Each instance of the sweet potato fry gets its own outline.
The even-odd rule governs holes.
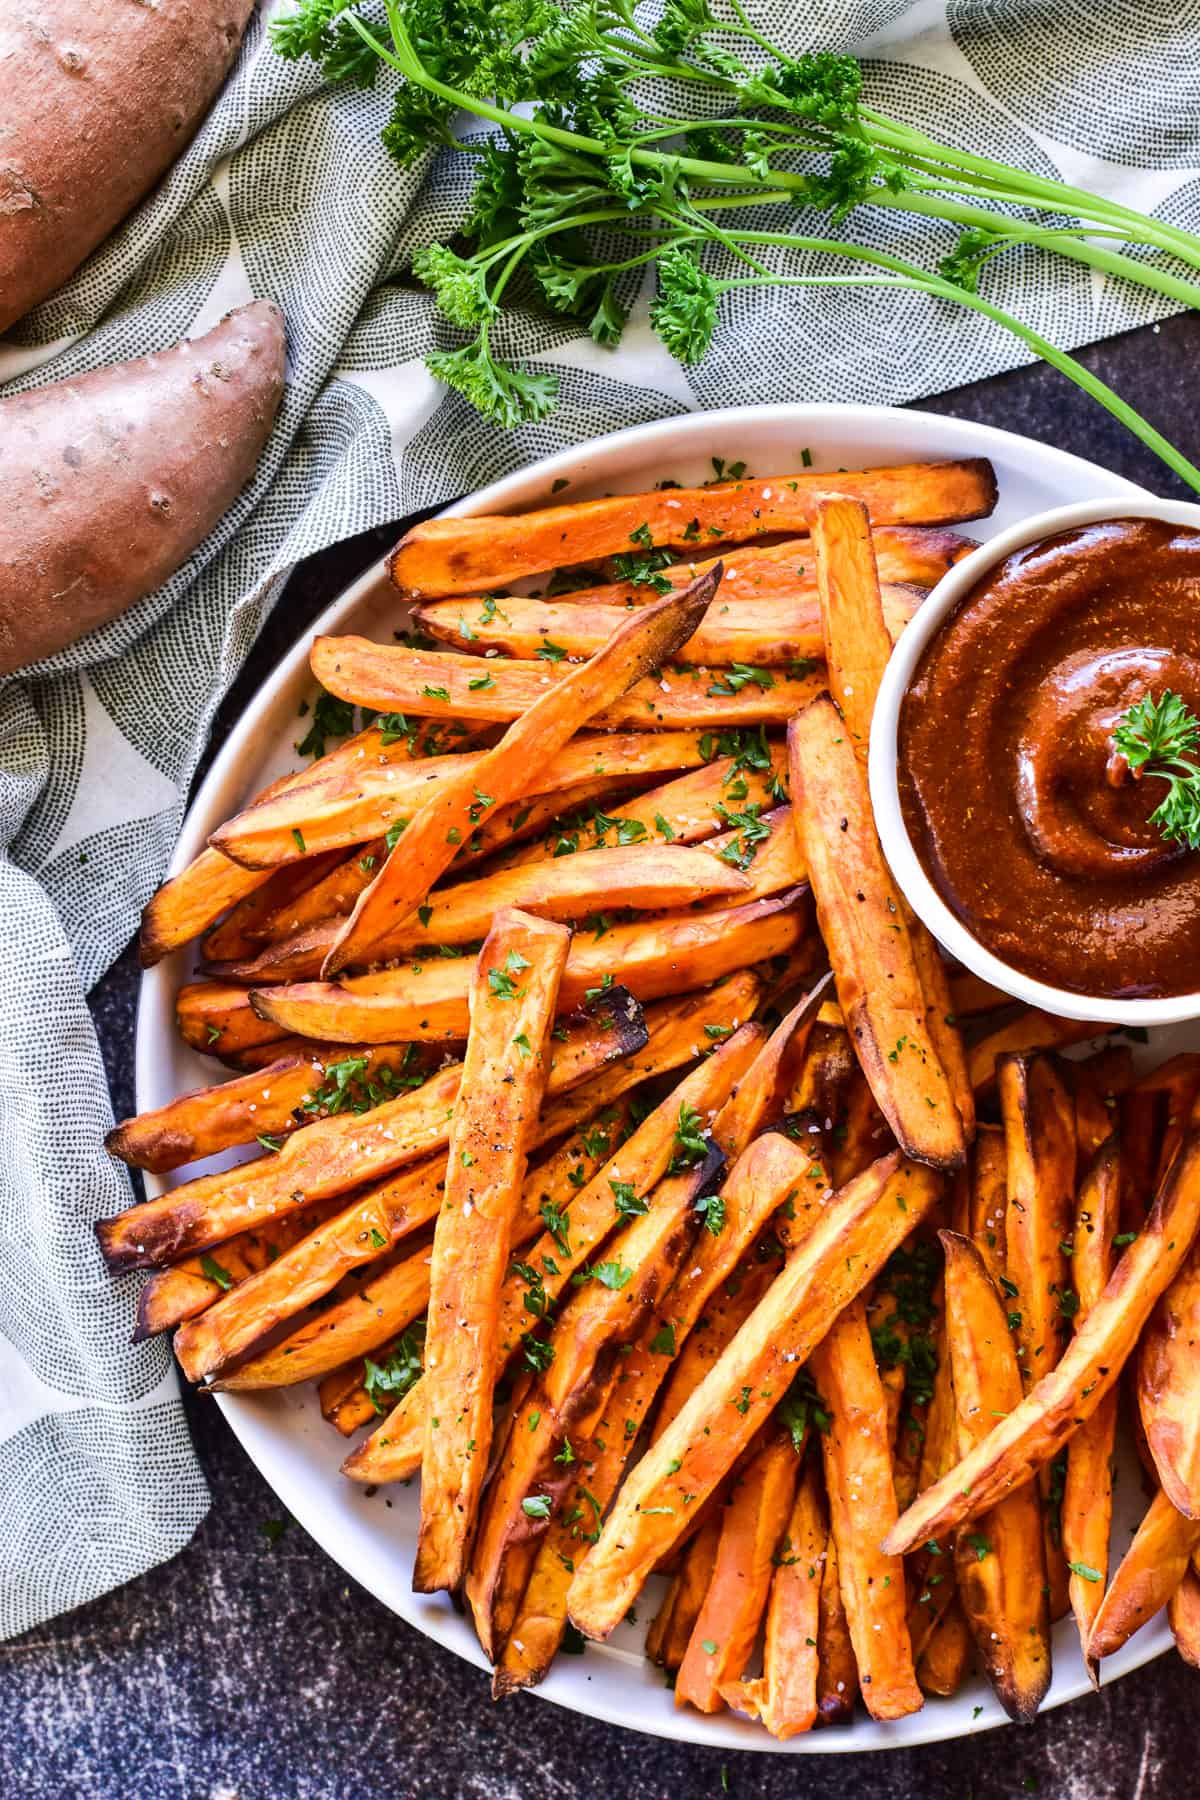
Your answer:
[[[432,1220],[440,1207],[446,1172],[444,1153],[362,1193],[314,1234],[246,1281],[176,1337],[175,1352],[191,1380],[216,1373],[242,1357],[274,1329],[326,1295],[340,1280],[376,1260],[388,1247]],[[608,1071],[583,1081],[545,1106],[531,1134],[534,1146],[550,1142],[567,1130],[573,1133],[530,1174],[514,1233],[521,1243],[540,1232],[544,1206],[565,1207],[600,1157],[610,1157],[622,1140],[626,1105],[603,1080]],[[582,1146],[573,1129],[583,1119],[590,1121]],[[632,1085],[635,1073],[625,1070],[626,1085]],[[413,1443],[414,1458],[419,1458],[419,1443]]]
[[[757,1306],[779,1274],[781,1266],[778,1254],[761,1258],[751,1249],[736,1267],[716,1285],[680,1349],[678,1358],[669,1370],[661,1404],[654,1423],[651,1442],[657,1442]],[[777,1191],[787,1195],[795,1184],[795,1160],[784,1151],[776,1156],[785,1185]]]
[[[419,1087],[362,1115],[342,1113],[316,1122],[286,1141],[278,1152],[232,1169],[194,1179],[161,1196],[97,1223],[97,1234],[108,1266],[115,1274],[201,1251],[265,1220],[380,1178],[445,1145],[462,1074],[461,1065],[452,1063]],[[577,1017],[556,1050],[549,1087],[558,1094],[645,1042],[645,1020],[621,989],[617,1004],[602,1003]]]
[[[593,1266],[592,1277],[570,1297],[550,1336],[554,1355],[535,1375],[523,1404],[513,1409],[483,1509],[464,1590],[480,1643],[490,1659],[496,1655],[493,1604],[508,1549],[540,1537],[565,1484],[563,1447],[572,1429],[594,1405],[597,1389],[611,1378],[616,1345],[631,1338],[663,1296],[696,1230],[695,1198],[702,1189],[703,1172],[671,1178],[657,1189],[645,1213],[632,1219],[606,1246],[606,1260]]]
[[[286,906],[278,909],[265,920],[261,940],[268,945],[323,924],[327,919],[347,917],[388,852],[385,837],[363,843],[320,882]],[[506,847],[538,834],[558,816],[567,796],[555,794],[538,796],[497,809],[460,850],[455,863],[456,873],[491,856],[498,845]],[[569,794],[571,806],[593,805],[612,798],[614,783],[603,777],[573,785]]]
[[[535,659],[547,642],[581,659],[595,653],[629,614],[626,606],[565,596],[551,600],[509,596],[494,606],[486,626],[475,622],[481,616],[473,606],[468,616],[460,600],[442,600],[414,609],[413,619],[421,630],[453,650],[478,655],[491,648],[515,659]],[[798,577],[792,594],[732,601],[727,567],[722,592],[680,654],[690,662],[717,668],[735,665],[772,668],[822,658],[821,630],[813,577]],[[926,590],[911,584],[888,583],[880,597],[896,637],[911,618]]]
[[[861,502],[845,498],[820,498],[815,504],[812,529],[822,646],[830,692],[837,705],[857,755],[865,761],[876,695],[893,646],[885,620],[868,514]]]
[[[261,938],[268,920],[282,910],[299,905],[303,897],[329,879],[339,860],[334,853],[297,858],[272,873],[271,878],[238,901],[203,937],[201,949],[205,962],[230,961],[252,955]]]
[[[969,1627],[960,1602],[955,1595],[936,1625],[917,1667],[917,1678],[923,1692],[939,1697],[948,1697],[956,1693],[962,1682],[971,1658],[972,1645]]]
[[[831,1529],[827,1538],[821,1571],[817,1644],[817,1725],[834,1725],[847,1722],[852,1718],[860,1689],[857,1669],[841,1587],[836,1540]]]
[[[1189,1518],[1200,1519],[1200,1362],[1197,1355],[1197,1340],[1200,1329],[1200,1247],[1194,1244],[1185,1262],[1151,1314],[1140,1345],[1136,1375],[1138,1408],[1145,1436],[1162,1488],[1172,1504]]]
[[[1138,1629],[1171,1600],[1188,1572],[1190,1559],[1200,1540],[1200,1521],[1188,1520],[1161,1491],[1156,1494],[1098,1607],[1088,1642],[1087,1659],[1093,1663],[1118,1651]]]
[[[460,1093],[450,1133],[444,1197],[435,1225],[423,1384],[427,1397],[420,1517],[413,1583],[417,1592],[455,1591],[463,1580],[487,1468],[492,1431],[493,1391],[499,1369],[498,1306],[534,1128],[546,1083],[549,1041],[570,936],[562,926],[511,909],[498,911],[480,953],[470,991],[470,1027]]]
[[[572,1199],[570,1206],[546,1214],[546,1228],[523,1262],[512,1265],[496,1303],[495,1343],[501,1363],[519,1350],[532,1323],[543,1316],[622,1218],[644,1210],[648,1196],[677,1154],[686,1154],[679,1133],[697,1141],[753,1057],[762,1037],[761,1027],[746,1025],[680,1082]],[[343,1467],[353,1479],[369,1483],[406,1478],[412,1471],[428,1412],[428,1391],[418,1382],[376,1435],[358,1448]],[[526,1351],[532,1366],[537,1353]]]
[[[240,870],[220,853],[207,847],[187,868],[165,883],[148,903],[143,913],[139,946],[143,966],[152,966],[172,949],[197,937],[232,907],[262,886],[268,878],[264,872]],[[429,751],[429,730],[413,732],[390,747],[384,744],[385,728],[375,725],[346,742],[315,766],[325,773],[375,756],[397,761]],[[281,778],[267,787],[257,798],[262,804],[305,786],[314,776],[313,766]]]
[[[418,1162],[325,1218],[320,1227],[284,1248],[279,1256],[247,1277],[180,1328],[174,1342],[175,1353],[187,1377],[194,1382],[219,1373],[248,1352],[282,1324],[322,1298],[343,1277],[377,1261],[390,1245],[428,1225],[436,1216],[442,1200],[446,1171],[444,1155]]]
[[[299,853],[294,833],[299,829],[307,851],[343,849],[383,835],[402,819],[409,820],[423,803],[480,766],[486,750],[432,758],[420,763],[394,763],[368,759],[353,768],[339,768],[318,781],[249,807],[219,828],[213,839],[225,854],[251,868],[293,863]],[[528,770],[521,800],[555,795],[564,807],[571,804],[574,790],[600,776],[629,780],[697,767],[707,760],[700,747],[700,731],[657,732],[634,730],[606,735],[583,733]]]
[[[1179,1586],[1167,1604],[1168,1621],[1178,1654],[1193,1668],[1200,1668],[1200,1578],[1193,1565],[1189,1565]]]
[[[754,538],[768,532],[803,531],[809,528],[815,496],[833,491],[861,498],[877,524],[948,524],[988,514],[995,502],[995,477],[989,463],[979,459],[937,464],[917,464],[857,472],[807,472],[691,490],[670,490],[561,505],[522,515],[435,519],[412,528],[395,548],[390,563],[391,579],[411,598],[485,592],[559,565],[565,550],[579,563],[627,550],[631,541],[646,546],[671,546],[684,551],[696,540],[708,545]]]
[[[617,1487],[662,1382],[698,1320],[760,1228],[790,1195],[790,1186],[780,1187],[775,1165],[777,1145],[771,1136],[751,1142],[774,1108],[788,1054],[804,1040],[822,992],[820,985],[776,1029],[719,1111],[713,1125],[712,1139],[730,1164],[730,1173],[720,1191],[718,1213],[706,1207],[705,1218],[720,1228],[704,1230],[659,1311],[647,1323],[620,1370],[611,1393],[602,1444],[593,1452],[587,1484],[591,1500],[601,1513]],[[553,1524],[539,1550],[516,1626],[503,1647],[494,1685],[497,1694],[534,1684],[544,1676],[561,1640],[567,1617],[567,1596],[578,1546],[563,1547],[561,1530]],[[790,1184],[793,1160],[785,1154],[784,1180]],[[762,1264],[768,1279],[774,1272]]]
[[[796,1492],[799,1464],[796,1447],[787,1431],[771,1426],[734,1479],[721,1518],[721,1529],[713,1571],[679,1671],[675,1689],[676,1706],[689,1704],[705,1714],[718,1712],[724,1704],[721,1687],[738,1679],[749,1663],[767,1605],[777,1551],[785,1535]]]
[[[553,691],[552,662],[498,659],[488,663],[450,651],[419,651],[353,637],[315,639],[311,659],[313,671],[328,690],[360,706],[446,719],[504,723],[521,719]],[[738,669],[680,667],[657,673],[671,653],[667,651],[646,665],[656,673],[644,674],[586,715],[594,728],[620,730],[660,727],[667,730],[726,729],[766,724],[779,726],[821,689],[806,663],[791,664],[782,671],[756,667],[750,680]],[[647,611],[633,611],[619,628],[624,634],[647,618]],[[565,681],[588,664],[571,664]],[[481,766],[479,780],[495,781]],[[711,575],[698,580],[711,586]],[[678,604],[683,595],[662,605]]]
[[[987,1509],[1055,1455],[1069,1436],[1093,1414],[1117,1378],[1157,1300],[1170,1285],[1185,1258],[1200,1221],[1200,1135],[1189,1135],[1158,1195],[1144,1229],[1117,1261],[1107,1286],[1058,1362],[968,1456],[913,1503],[890,1534],[885,1547],[894,1553],[904,1553]]]
[[[762,1674],[759,1678],[722,1684],[721,1695],[730,1707],[760,1721],[771,1735],[782,1740],[809,1731],[816,1722],[821,1579],[828,1528],[816,1465],[811,1460],[804,1464],[785,1532],[775,1552],[766,1618]]]
[[[865,771],[875,699],[892,649],[893,635],[885,618],[867,510],[860,502],[848,499],[821,499],[816,504],[813,535],[825,661],[830,690],[861,766]],[[903,899],[896,896],[924,1003],[926,1032],[944,1072],[968,1143],[974,1131],[974,1099],[967,1075],[965,1050],[951,1006],[948,975],[938,947]]]
[[[1160,1144],[1165,1122],[1165,1107],[1163,1096],[1155,1092],[1142,1091],[1139,1086],[1122,1095],[1119,1104],[1121,1191],[1121,1211],[1120,1228],[1122,1233],[1139,1230],[1143,1225],[1153,1197]]]
[[[242,1052],[276,1043],[286,1035],[285,1029],[257,1016],[250,1005],[248,989],[242,986],[212,981],[198,981],[182,986],[176,998],[176,1024],[183,1041],[196,1050],[225,1059]]]
[[[858,1294],[897,1244],[915,1227],[938,1196],[937,1176],[896,1156],[885,1158],[833,1197],[786,1263],[783,1271],[696,1392],[626,1480],[593,1552],[575,1578],[570,1597],[571,1617],[587,1636],[606,1636],[627,1610],[654,1565],[686,1529],[685,1491],[702,1504],[782,1396],[796,1365],[805,1360],[840,1311]],[[796,1177],[801,1181],[810,1164],[807,1155],[796,1149]]]
[[[139,955],[143,967],[151,967],[174,949],[200,935],[224,913],[266,883],[271,870],[245,870],[212,849],[206,848],[179,874],[169,879],[152,897],[143,911],[139,941]]]
[[[970,1194],[966,1230],[982,1256],[994,1281],[1004,1274],[1006,1263],[1006,1224],[1008,1203],[1007,1158],[1003,1128],[987,1124],[979,1126],[972,1151]]]
[[[367,1285],[335,1301],[287,1336],[212,1384],[218,1389],[236,1390],[286,1385],[326,1374],[366,1354],[393,1337],[416,1313],[410,1310],[415,1272],[411,1278],[394,1263],[382,1262],[367,1272]],[[528,1172],[513,1233],[514,1246],[522,1246],[542,1230],[543,1212],[565,1210],[583,1183],[593,1175],[626,1135],[629,1109],[626,1099],[600,1109]],[[298,1283],[285,1274],[286,1309],[289,1317],[300,1309],[292,1303]],[[380,1410],[364,1392],[360,1423],[378,1417]],[[318,1292],[333,1288],[338,1268],[324,1271]],[[425,1258],[424,1284],[427,1298],[429,1249],[418,1253]],[[338,1411],[339,1428],[352,1409],[344,1405]],[[362,1244],[353,1245],[361,1259]]]
[[[652,1658],[673,1674],[681,1666],[711,1579],[721,1535],[720,1510],[714,1510],[711,1516],[705,1518],[683,1552],[678,1573],[673,1579],[670,1597],[670,1609],[664,1621],[661,1653]]]
[[[354,1358],[373,1353],[426,1311],[429,1295],[430,1245],[426,1242],[403,1258],[371,1270],[363,1285],[305,1323],[285,1339],[212,1384],[220,1391],[250,1391],[296,1385],[303,1381],[320,1378]]]
[[[865,1704],[874,1719],[895,1719],[919,1710],[924,1701],[916,1682],[906,1621],[906,1595],[903,1565],[898,1558],[885,1556],[878,1547],[896,1515],[886,1403],[876,1364],[861,1294],[842,1312],[810,1358],[810,1370],[831,1421],[821,1440],[832,1532],[837,1542],[841,1591]]]
[[[899,1144],[909,1154],[943,1170],[960,1167],[965,1155],[964,1129],[946,1073],[928,1033],[925,1002],[910,940],[900,914],[900,901],[876,837],[865,780],[832,700],[826,695],[798,714],[789,727],[791,785],[798,843],[812,883],[818,919],[837,982],[839,1004],[871,1089]]]
[[[163,1173],[221,1151],[267,1138],[286,1136],[333,1108],[340,1111],[359,1101],[367,1105],[367,1087],[374,1086],[377,1095],[416,1085],[429,1071],[426,1059],[417,1047],[395,1044],[362,1047],[357,1055],[352,1050],[332,1066],[313,1058],[289,1057],[276,1060],[261,1071],[186,1094],[160,1108],[139,1114],[116,1125],[104,1141],[109,1152],[132,1166]]]
[[[278,941],[333,916],[344,916],[351,911],[357,898],[372,878],[374,870],[386,852],[386,841],[381,838],[358,844],[352,854],[338,861],[329,874],[286,904],[269,913],[263,920],[255,941],[259,948]]]
[[[754,883],[738,868],[737,834],[716,841],[712,850],[662,845],[617,846],[584,858],[567,857],[502,872],[434,891],[419,912],[378,943],[379,954],[389,958],[425,952],[436,955],[440,946],[472,944],[485,935],[495,911],[515,905],[538,916],[564,921],[583,920],[609,907],[646,911],[693,906],[696,902],[743,899],[796,884],[795,858],[784,839],[774,846],[774,857],[763,856]],[[254,986],[259,980],[315,978],[337,934],[339,920],[333,919],[274,945],[250,963],[231,966],[225,973]],[[730,841],[736,846],[726,860],[719,853]],[[750,830],[755,840],[760,827],[756,821]]]
[[[1103,1034],[1105,1026],[1063,1019],[1029,1009],[1005,1022],[973,1045],[968,1053],[968,1072],[970,1083],[977,1097],[990,1091],[995,1081],[997,1062],[1004,1055],[1029,1055],[1037,1052],[1061,1049]]]
[[[480,652],[495,648],[513,655],[535,656],[545,637],[566,646],[567,640],[550,623],[558,624],[559,611],[613,613],[619,620],[632,605],[642,605],[655,598],[664,582],[677,590],[711,567],[715,558],[674,565],[656,573],[657,586],[625,580],[556,596],[541,630],[531,629],[542,615],[526,611],[531,602],[506,596],[502,604],[493,596],[467,596],[414,609],[414,616],[433,637]],[[811,539],[799,538],[775,544],[735,550],[724,554],[724,592],[717,611],[731,624],[747,616],[778,614],[780,625],[772,639],[804,628],[804,620],[811,618],[811,648],[796,647],[794,656],[821,655]],[[928,590],[956,561],[976,547],[973,542],[952,531],[901,526],[882,526],[874,534],[881,582],[899,590],[897,601],[907,612],[914,589]],[[687,647],[690,661],[704,660],[692,644]],[[711,610],[701,631],[715,624]]]
[[[1118,1393],[1115,1387],[1069,1441],[1062,1509],[1062,1546],[1070,1573],[1069,1598],[1079,1632],[1081,1648],[1093,1686],[1098,1685],[1095,1667],[1088,1655],[1089,1635],[1102,1599],[1107,1574],[1113,1493],[1112,1458],[1116,1430]],[[1111,1275],[1113,1242],[1119,1220],[1120,1194],[1120,1151],[1116,1137],[1109,1137],[1096,1153],[1080,1187],[1073,1236],[1072,1272],[1079,1303],[1075,1326],[1078,1330],[1099,1300]]]
[[[1019,1290],[1022,1318],[1017,1328],[1025,1383],[1035,1380],[1048,1360],[1053,1359],[1065,1316],[1060,1301],[1069,1286],[1069,1262],[1064,1247],[1071,1235],[1076,1144],[1072,1096],[1054,1065],[1047,1057],[1005,1056],[998,1066],[997,1079],[1005,1142],[1008,1205],[1004,1229],[1006,1268]]]
[[[1058,1360],[1076,1301],[1066,1250],[1073,1223],[1077,1152],[1074,1100],[1050,1058],[1005,1056],[997,1064],[997,1084],[1005,1138],[1008,1200],[1005,1229],[1005,1275],[1011,1295],[1022,1380],[1027,1390]],[[1068,1577],[1056,1510],[1051,1506],[1052,1470],[1040,1472],[1046,1540],[1046,1573],[1051,1592],[1051,1618],[1061,1618],[1069,1606]]]
[[[957,1533],[954,1556],[958,1595],[987,1678],[1008,1715],[1021,1723],[1034,1718],[1049,1686],[1051,1673],[1050,1632],[1042,1519],[1035,1485],[1026,1482]],[[960,1455],[965,1455],[986,1438],[996,1414],[1010,1414],[1021,1401],[1021,1375],[1003,1304],[981,1256],[969,1239],[945,1230],[940,1235],[946,1258],[945,1285],[947,1324]]]
[[[138,1295],[137,1320],[131,1340],[136,1343],[177,1326],[205,1311],[226,1293],[283,1256],[290,1247],[316,1231],[340,1204],[336,1198],[265,1223],[261,1229],[236,1235],[221,1245],[218,1253],[189,1258],[157,1272],[146,1281]]]
[[[786,800],[787,776],[786,748],[756,733],[699,734],[713,760],[693,771],[617,805],[607,806],[600,818],[571,816],[558,822],[549,835],[501,857],[496,866],[510,868],[556,856],[592,850],[619,839],[622,830],[636,836],[639,824],[650,835],[671,843],[690,844],[709,838],[725,829],[725,815],[732,809],[763,811]],[[719,754],[721,745],[731,745],[733,753]]]
[[[965,1019],[1012,1007],[1013,1002],[1010,996],[965,969],[954,968],[949,977],[953,1011],[958,1019]]]
[[[498,807],[523,796],[529,770],[557,754],[579,730],[673,653],[690,634],[720,583],[720,565],[684,590],[632,616],[597,656],[542,689],[540,673],[536,691],[494,749],[416,812],[406,832],[402,855],[393,850],[372,884],[359,899],[326,966],[327,976],[357,960],[369,960],[373,943],[418,906],[453,859],[457,846]],[[432,676],[429,685],[443,686],[440,677]],[[478,664],[470,678],[479,681]]]
[[[580,1003],[591,990],[601,994],[614,969],[620,969],[623,983],[643,1001],[694,990],[746,966],[792,949],[807,938],[809,914],[805,889],[748,902],[717,914],[670,913],[653,921],[598,929],[586,939],[580,933],[573,939],[560,994],[564,1008]],[[407,968],[348,978],[342,985],[315,981],[253,991],[255,1007],[281,1031],[289,1030],[336,1041],[460,1040],[465,1034],[469,964],[461,959],[423,962],[419,969]]]

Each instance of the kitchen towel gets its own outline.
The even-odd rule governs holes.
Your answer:
[[[542,455],[618,427],[687,409],[782,400],[909,401],[1027,360],[999,326],[922,296],[888,289],[735,296],[706,362],[683,371],[649,333],[645,292],[618,351],[601,350],[572,323],[529,310],[514,317],[505,351],[553,366],[561,376],[561,404],[548,421],[505,435],[431,380],[422,355],[456,340],[407,273],[413,250],[450,234],[465,211],[471,163],[452,151],[401,171],[379,143],[390,104],[390,76],[373,92],[330,90],[313,66],[279,60],[266,35],[278,2],[262,0],[230,79],[203,128],[165,181],[71,281],[0,343],[1,391],[17,391],[167,345],[255,295],[276,299],[288,318],[287,398],[255,479],[178,575],[125,616],[0,688],[0,1638],[14,1635],[157,1564],[185,1545],[207,1507],[165,1343],[130,1344],[134,1284],[106,1276],[91,1233],[94,1219],[130,1203],[130,1181],[101,1148],[112,1115],[85,995],[126,943],[163,872],[215,710],[297,560],[337,539],[454,497]],[[751,0],[751,10],[780,44],[864,53],[871,102],[940,138],[1108,193],[1195,229],[1200,223],[1200,0],[1145,0],[1135,9],[1102,0],[863,0]],[[1010,252],[995,273],[998,297],[1049,338],[1069,347],[1167,313],[1170,306],[1068,264]],[[855,230],[926,263],[951,246],[950,228],[892,213],[856,217]]]

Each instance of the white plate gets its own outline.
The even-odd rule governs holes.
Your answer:
[[[964,528],[982,539],[1029,514],[1069,501],[1145,494],[1141,489],[1092,464],[1026,438],[931,414],[871,407],[796,405],[695,414],[615,433],[508,477],[450,510],[455,513],[514,511],[548,502],[555,479],[568,478],[570,499],[648,488],[667,477],[689,484],[711,478],[714,453],[763,475],[794,470],[808,450],[817,469],[984,455],[994,462],[1001,496],[994,516]],[[470,1628],[442,1597],[416,1596],[409,1587],[417,1508],[413,1487],[368,1495],[338,1475],[346,1445],[321,1419],[311,1389],[268,1396],[220,1396],[219,1404],[252,1460],[305,1530],[370,1593],[430,1637],[481,1669],[485,1664]],[[948,1701],[930,1700],[921,1713],[887,1726],[860,1716],[853,1725],[778,1742],[761,1729],[728,1713],[711,1717],[676,1707],[660,1676],[643,1658],[640,1641],[655,1601],[644,1595],[641,1627],[622,1626],[607,1644],[589,1646],[583,1657],[560,1657],[538,1694],[593,1717],[680,1741],[731,1749],[797,1754],[873,1750],[942,1740],[1005,1722],[982,1677]],[[400,613],[380,563],[335,601],[278,666],[227,740],[190,808],[170,869],[176,873],[203,847],[207,834],[275,776],[293,765],[298,703],[311,688],[306,654],[313,632],[358,631],[387,638]],[[173,994],[192,971],[191,957],[182,951],[145,974],[137,1030],[136,1073],[138,1107],[151,1109],[212,1078],[212,1064],[183,1047],[173,1026]],[[1054,1679],[1045,1705],[1054,1707],[1087,1691],[1087,1682],[1069,1619],[1054,1632]],[[1136,1667],[1169,1646],[1169,1633],[1160,1617],[1104,1666],[1107,1679]],[[1140,1482],[1132,1465],[1119,1483],[1113,1550],[1120,1554],[1139,1506]],[[1154,1034],[1158,1055],[1198,1040],[1194,1026],[1188,1039],[1175,1031]]]

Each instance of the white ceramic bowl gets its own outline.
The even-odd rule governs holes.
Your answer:
[[[927,645],[968,594],[1010,554],[1038,541],[1100,521],[1145,517],[1200,530],[1200,505],[1148,498],[1117,501],[1103,499],[1076,503],[1037,513],[992,537],[950,570],[937,584],[903,633],[885,672],[874,710],[869,757],[870,795],[881,844],[893,875],[916,913],[947,951],[974,973],[1027,1005],[1066,1018],[1144,1027],[1172,1024],[1200,1018],[1200,993],[1153,998],[1118,1000],[1061,989],[1020,972],[984,946],[951,910],[926,873],[908,835],[900,802],[897,774],[899,721],[903,700]]]
[[[965,529],[986,539],[1055,503],[1107,495],[1112,512],[1134,511],[1147,495],[1110,471],[1049,446],[971,422],[918,411],[854,405],[781,405],[675,417],[601,437],[508,476],[449,510],[459,514],[512,511],[548,503],[559,479],[569,479],[571,498],[644,490],[665,476],[694,483],[712,477],[712,455],[745,460],[758,474],[794,466],[808,453],[815,468],[833,469],[982,454],[994,462],[1000,491],[995,513]],[[298,1523],[371,1595],[478,1671],[484,1662],[473,1632],[445,1597],[414,1594],[411,1579],[418,1499],[416,1484],[370,1496],[337,1473],[346,1446],[320,1418],[314,1392],[306,1386],[261,1394],[220,1394],[216,1401],[257,1467]],[[732,1713],[708,1716],[676,1707],[657,1670],[642,1657],[642,1637],[662,1586],[657,1577],[642,1602],[639,1626],[625,1625],[582,1657],[561,1657],[535,1695],[595,1718],[720,1751],[749,1750],[792,1756],[894,1749],[971,1734],[1006,1722],[983,1678],[972,1676],[952,1699],[929,1701],[922,1712],[885,1725],[859,1715],[850,1726],[779,1741]],[[280,662],[228,736],[192,803],[170,869],[174,874],[205,846],[207,835],[271,780],[295,766],[297,704],[313,692],[307,654],[313,633],[357,632],[386,639],[403,620],[382,560],[330,606]],[[177,987],[196,972],[192,945],[146,972],[139,1007],[136,1072],[138,1108],[156,1107],[213,1078],[212,1063],[183,1044],[173,1024]],[[1055,1627],[1053,1682],[1045,1704],[1049,1708],[1089,1692],[1071,1620]],[[1124,1545],[1143,1508],[1135,1454],[1122,1440],[1113,1545]],[[1172,1639],[1161,1614],[1104,1666],[1106,1683],[1169,1648]],[[1143,1054],[1153,1060],[1200,1047],[1200,1031],[1159,1033]],[[217,1165],[212,1161],[146,1180],[151,1194]],[[480,1709],[489,1706],[484,1679],[463,1673],[476,1682]]]

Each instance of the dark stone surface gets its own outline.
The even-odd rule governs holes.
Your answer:
[[[911,1752],[802,1760],[725,1754],[666,1744],[570,1715],[528,1696],[494,1709],[482,1676],[424,1639],[351,1584],[294,1523],[274,1545],[268,1528],[281,1509],[210,1403],[188,1400],[196,1443],[213,1492],[213,1508],[189,1549],[164,1568],[4,1649],[0,1663],[0,1793],[100,1800],[133,1793],[146,1800],[327,1800],[344,1795],[452,1800],[609,1800],[702,1800],[706,1796],[854,1795],[862,1800],[988,1800],[1028,1791],[1066,1800],[1144,1800],[1193,1792],[1195,1675],[1168,1658],[1100,1694],[1043,1717],[1035,1725]],[[927,408],[1024,432],[1108,464],[1159,492],[1186,494],[1151,454],[1056,374],[1041,365],[921,403]],[[1084,360],[1194,457],[1200,449],[1195,416],[1200,319],[1192,317],[1124,336],[1085,353]],[[227,727],[283,650],[392,535],[385,531],[330,550],[299,571],[221,714]],[[92,1001],[119,1115],[132,1110],[132,1038],[137,976],[128,952],[96,990]]]

